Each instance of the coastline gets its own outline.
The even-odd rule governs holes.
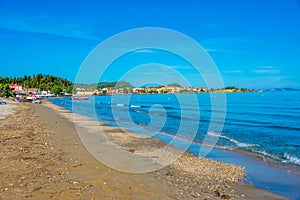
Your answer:
[[[217,164],[220,164],[222,169],[226,169],[233,167],[234,170],[241,169],[235,166],[207,159],[200,158],[190,154],[191,153],[186,153],[183,159],[179,160],[180,166],[177,162],[173,165],[167,167],[154,173],[154,176],[160,180],[165,183],[170,183],[168,184],[174,191],[174,185],[181,185],[181,187],[187,187],[187,182],[198,183],[202,183],[205,189],[199,190],[203,192],[202,194],[197,194],[200,186],[196,184],[192,184],[192,188],[197,191],[189,191],[189,195],[183,192],[183,196],[177,196],[176,199],[191,198],[203,198],[203,194],[208,195],[209,198],[219,198],[223,195],[223,197],[233,197],[237,199],[251,199],[255,198],[274,199],[286,199],[282,197],[269,192],[264,190],[262,190],[246,184],[239,183],[238,179],[230,183],[232,185],[223,188],[219,185],[224,183],[229,184],[228,180],[216,180],[215,184],[210,183],[210,189],[207,188],[207,184],[203,183],[203,179],[199,181],[197,179],[201,174],[194,175],[196,167],[193,169],[188,169],[184,170],[183,166],[191,166],[194,161],[197,160],[203,163],[204,162],[206,166]],[[146,146],[151,150],[165,144],[158,139],[152,138],[147,142],[148,146],[147,146],[144,141],[140,141],[137,139],[132,140],[132,136],[136,136],[136,133],[127,133],[125,137],[124,131],[121,132],[115,127],[106,126],[113,132],[114,138],[116,138],[116,132],[118,136],[115,140],[118,144],[122,143],[125,148],[130,151],[134,148],[134,152],[144,151]],[[53,110],[60,115],[61,115],[70,122],[72,123],[72,116],[73,114],[69,111],[64,109],[49,102],[41,106],[47,107]],[[213,177],[211,174],[205,178],[214,179],[217,179],[221,177]],[[216,185],[221,188],[219,192],[217,189],[211,186]],[[180,178],[183,182],[179,184],[177,183]],[[138,149],[139,145],[143,147],[143,149]],[[189,176],[182,179],[182,176]],[[216,176],[220,175],[220,173],[217,173]],[[176,181],[172,183],[174,184],[173,186],[171,181]],[[195,180],[193,181],[186,181],[188,180]],[[227,188],[234,188],[230,190]],[[217,194],[221,195],[218,197]],[[224,171],[226,175],[226,170]],[[105,135],[109,135],[109,133]]]
[[[216,148],[219,148],[244,154],[251,157],[255,158],[259,161],[263,162],[266,165],[277,170],[278,170],[291,173],[298,175],[300,175],[300,166],[293,163],[282,163],[281,161],[277,160],[274,158],[267,155],[265,155],[242,149],[226,147],[222,146],[216,146]]]

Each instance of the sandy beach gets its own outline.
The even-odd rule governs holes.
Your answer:
[[[12,111],[16,104],[17,103],[10,100],[4,98],[0,98],[0,101],[6,102],[6,104],[1,105],[0,108],[0,120],[3,119],[5,119],[7,115],[13,114],[12,113]]]
[[[89,154],[79,138],[73,120],[72,113],[48,102],[39,105],[26,103],[20,104],[9,103],[1,106],[0,133],[0,149],[1,153],[0,160],[0,199],[83,199],[286,199],[272,193],[243,184],[244,168],[228,164],[194,156],[186,152],[172,164],[162,169],[153,172],[136,174],[123,172],[107,167]],[[110,127],[103,124],[99,126],[110,140],[132,154],[152,151],[166,145],[157,139],[136,137],[136,133],[130,133],[115,127]],[[175,147],[170,153],[176,152]]]

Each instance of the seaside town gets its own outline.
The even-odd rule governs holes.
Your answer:
[[[138,87],[140,88],[133,87],[115,88],[111,87],[105,88],[100,88],[96,89],[92,88],[85,89],[87,88],[76,88],[76,93],[74,94],[81,95],[95,95],[116,94],[167,94],[188,93],[205,93],[220,92],[224,93],[245,92],[263,92],[263,90],[258,90],[243,88],[229,87],[218,89],[208,89],[205,87],[199,87],[195,88],[191,87],[183,87],[177,84],[168,84],[170,85],[155,87]]]
[[[218,89],[202,87],[184,87],[176,83],[172,83],[165,86],[149,86],[135,87],[126,81],[114,82],[103,82],[96,84],[77,84],[73,85],[70,81],[56,77],[47,75],[38,74],[37,76],[28,76],[21,78],[6,78],[0,77],[0,95],[6,97],[12,96],[16,98],[17,101],[30,100],[39,100],[37,102],[43,98],[61,96],[94,96],[101,95],[124,94],[167,94],[190,93],[208,93],[219,92],[224,93],[247,92],[263,92],[263,90],[258,90],[243,88],[238,88],[231,86]]]

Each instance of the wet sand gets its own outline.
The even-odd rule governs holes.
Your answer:
[[[14,109],[14,113],[0,120],[0,149],[1,153],[0,160],[0,199],[22,199],[26,197],[30,199],[146,199],[227,199],[231,198],[238,199],[284,199],[284,198],[239,182],[244,174],[244,169],[236,166],[203,158],[199,158],[190,154],[186,153],[171,165],[153,172],[137,174],[123,172],[107,167],[89,154],[79,138],[73,122],[72,114],[61,108],[47,102],[41,105],[27,104],[18,104]],[[134,133],[129,133],[114,127],[100,126],[110,140],[132,154],[147,152],[165,145],[157,139],[149,138],[145,139],[137,137]]]

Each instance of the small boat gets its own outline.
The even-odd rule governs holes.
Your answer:
[[[25,98],[28,100],[32,100],[30,101],[37,100],[42,100],[43,98],[36,96],[38,95],[33,94]]]
[[[90,98],[86,97],[71,97],[71,100],[88,100]]]

